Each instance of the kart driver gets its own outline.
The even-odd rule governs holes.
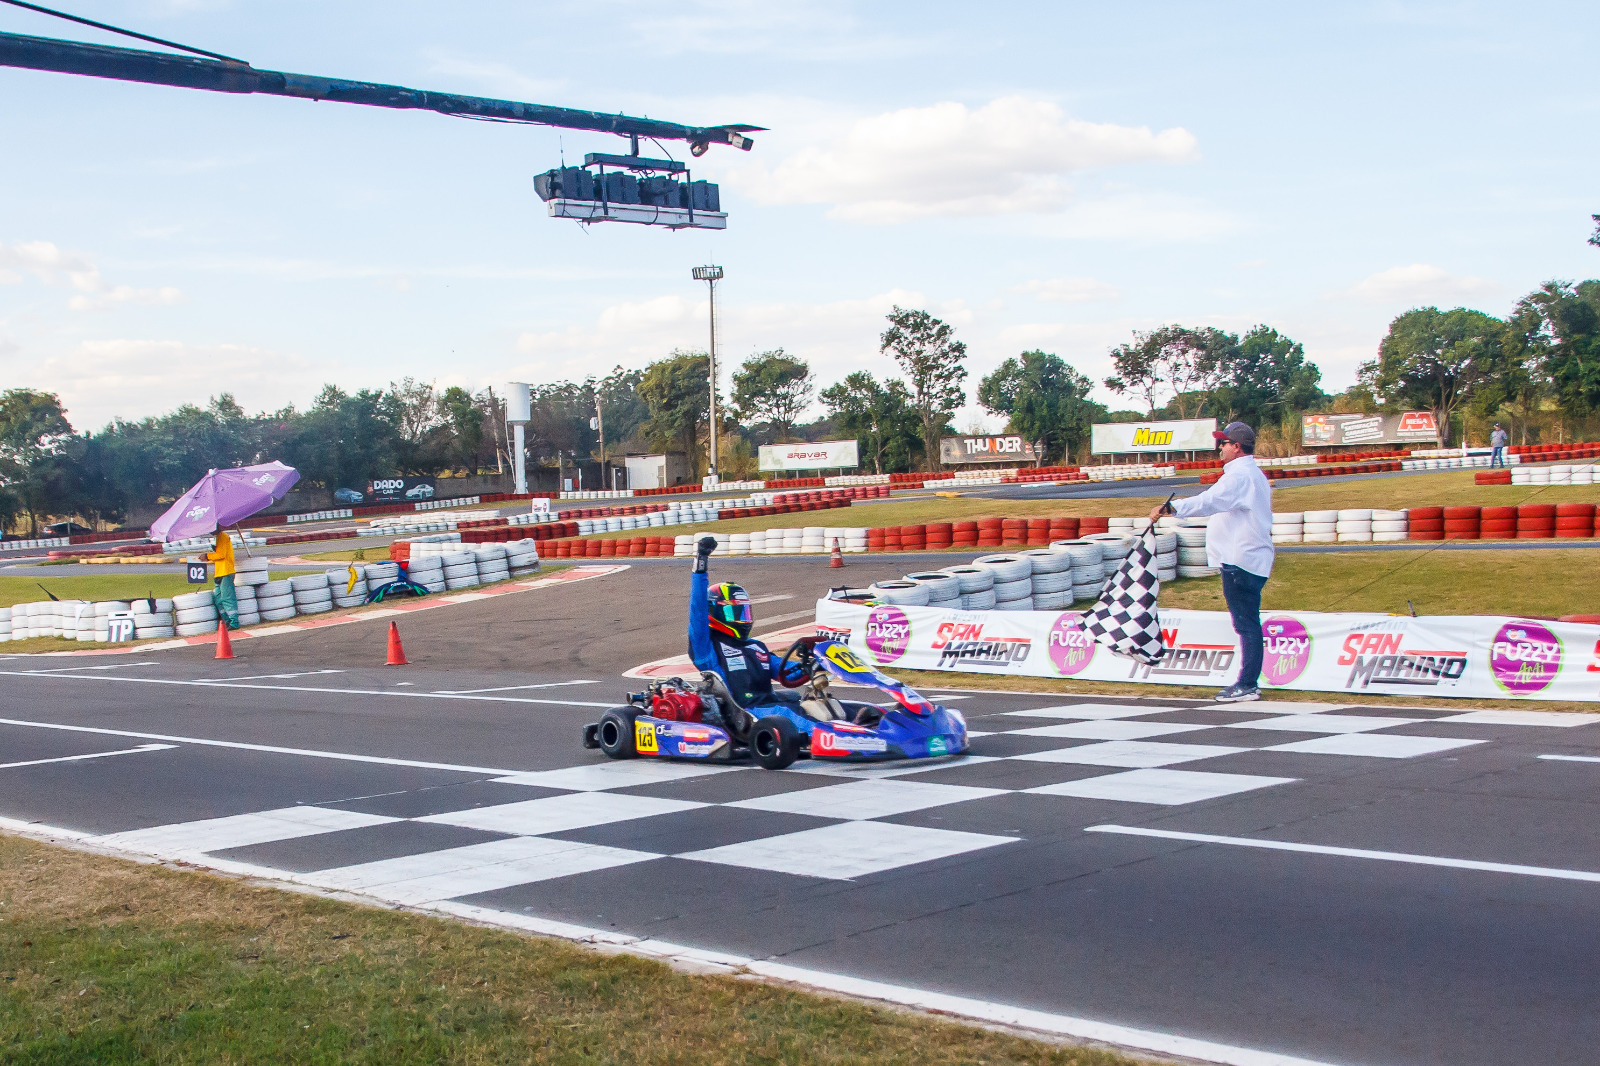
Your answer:
[[[749,638],[754,622],[748,595],[740,585],[727,582],[709,586],[708,561],[717,544],[709,535],[699,540],[691,585],[689,621],[689,654],[696,667],[719,675],[736,701],[744,708],[777,702],[798,702],[798,696],[772,688],[775,679],[797,685],[807,678],[807,670],[797,662],[789,663],[781,678],[775,677],[774,668],[780,661],[763,642]]]

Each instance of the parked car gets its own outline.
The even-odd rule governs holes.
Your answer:
[[[413,486],[405,492],[405,498],[413,500],[423,500],[432,498],[435,494],[435,488],[430,484],[422,483]]]
[[[335,501],[344,504],[357,504],[362,502],[365,498],[363,492],[349,488],[337,488],[333,494]]]

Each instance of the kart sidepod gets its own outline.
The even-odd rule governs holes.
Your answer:
[[[768,769],[782,769],[800,758],[852,761],[934,758],[964,753],[968,744],[965,717],[958,711],[931,703],[903,683],[884,675],[839,642],[806,637],[791,647],[784,657],[798,656],[811,676],[795,699],[777,698],[742,710],[733,704],[712,674],[696,689],[656,681],[647,693],[632,694],[628,705],[611,710],[584,729],[584,746],[603,750],[610,758],[646,757],[732,761],[752,756]],[[829,691],[829,679],[876,688],[891,701],[881,705],[835,698]],[[705,710],[715,710],[723,725],[703,720]]]

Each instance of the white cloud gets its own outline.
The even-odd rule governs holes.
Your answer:
[[[1499,283],[1473,276],[1453,275],[1441,268],[1426,264],[1412,264],[1392,268],[1372,274],[1347,290],[1346,295],[1376,303],[1446,303],[1497,292],[1500,288]]]
[[[184,403],[204,403],[211,396],[231,391],[248,410],[273,409],[289,403],[304,403],[338,369],[292,355],[237,344],[195,345],[178,341],[111,339],[86,341],[58,353],[0,364],[6,379],[60,394],[76,429],[98,429],[116,417],[138,418],[170,410]]]
[[[1197,139],[1181,127],[1160,131],[1070,118],[1053,102],[1014,96],[997,99],[975,110],[955,101],[904,109],[858,120],[832,144],[807,146],[779,163],[770,173],[756,166],[735,179],[752,197],[767,203],[828,203],[832,216],[859,222],[895,223],[923,217],[1058,212],[1068,207],[1073,191],[1064,179],[1070,173],[1127,164],[1188,162],[1198,157]]]
[[[146,289],[108,283],[93,262],[81,254],[66,252],[49,241],[34,241],[7,246],[0,243],[0,283],[17,283],[25,271],[48,285],[68,284],[78,292],[67,303],[72,310],[83,311],[117,305],[167,305],[182,302],[183,294],[178,288],[169,286]]]
[[[1085,276],[1031,281],[1016,287],[1014,291],[1031,294],[1039,301],[1075,304],[1112,302],[1120,299],[1121,293],[1113,286]]]

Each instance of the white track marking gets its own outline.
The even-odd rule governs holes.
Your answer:
[[[611,703],[542,699],[527,697],[453,694],[417,691],[402,693],[390,689],[373,690],[313,687],[307,686],[270,686],[201,679],[176,679],[117,677],[105,675],[89,676],[74,673],[47,675],[44,680],[77,680],[205,687],[236,688],[254,691],[277,691],[343,695],[398,696],[412,698],[522,703],[547,705],[610,708],[616,705]],[[0,671],[0,676],[37,676],[22,672]]]
[[[146,744],[136,748],[27,761],[0,764],[0,770],[88,760],[103,758],[121,755],[174,749],[177,745],[169,744]]]
[[[101,671],[122,668],[161,665],[155,661],[124,663],[118,663],[96,666],[85,666],[34,670],[21,672],[26,675],[45,675],[57,673],[76,672],[91,670]]]
[[[1014,758],[1024,761],[1077,765],[1109,766],[1132,768],[1153,768],[1240,753],[1253,749],[1237,747],[1131,740],[1102,742],[1022,755]]]
[[[1475,724],[1544,726],[1562,728],[1572,728],[1600,720],[1600,714],[1590,713],[1510,710],[1480,710],[1450,716],[1434,720],[1441,722]]]
[[[795,597],[791,594],[772,594],[754,598],[749,601],[751,605],[757,605],[770,602],[789,600]]]
[[[1217,844],[1249,848],[1362,859],[1536,877],[1600,883],[1600,872],[1511,864],[1406,853],[1193,833],[1111,825],[1087,826],[1086,832],[1104,833]]]
[[[1186,710],[1186,708],[1121,706],[1088,704],[1054,706],[1009,712],[994,712],[1010,716],[1036,718],[1053,718],[1083,720],[1117,720],[1168,712]]]
[[[1585,762],[1588,763],[1600,763],[1600,757],[1556,754],[1546,754],[1538,756],[1539,760]]]
[[[526,774],[523,771],[362,755],[309,749],[304,749],[123,730],[9,719],[0,719],[0,725],[6,725],[171,742],[190,745],[204,746],[382,765],[441,770],[499,777]]]
[[[100,842],[112,847],[137,851],[165,858],[182,858],[235,848],[390,823],[399,820],[394,818],[315,806],[299,806],[288,808],[159,826],[113,834],[100,838]]]
[[[1486,743],[1481,740],[1465,740],[1390,734],[1348,733],[1326,736],[1269,747],[1260,750],[1310,754],[1405,759]]]
[[[509,772],[494,783],[518,784],[574,791],[597,791],[667,782],[714,774],[736,772],[750,768],[746,766],[717,766],[694,763],[638,760],[597,763],[547,771]]]
[[[797,876],[843,880],[1013,842],[1017,838],[869,821],[848,821],[839,824],[682,854],[678,858],[793,874]]]
[[[814,617],[815,613],[814,608],[801,611],[781,614],[770,617],[764,617],[758,620],[764,625],[773,625],[798,619]],[[764,631],[765,634],[771,631]]]
[[[290,679],[299,677],[341,673],[346,671],[339,669],[323,669],[319,670],[291,673],[260,675],[252,675],[241,677],[231,677],[208,679],[204,680],[231,682],[270,679]]]
[[[1354,733],[1418,723],[1420,719],[1344,715],[1320,714],[1299,714],[1226,724],[1223,728],[1255,730],[1263,729],[1296,732],[1334,734]]]
[[[597,791],[587,791],[485,807],[474,808],[422,817],[415,821],[442,824],[523,836],[543,835],[583,828],[698,809],[707,805],[702,803]]]
[[[871,779],[766,796],[725,804],[730,807],[807,815],[822,818],[853,820],[875,819],[998,795],[1006,794],[1008,790],[894,780]]]
[[[1071,722],[1053,725],[1033,727],[1008,731],[1011,735],[1047,738],[1101,740],[1136,740],[1210,729],[1205,725],[1142,722],[1115,719],[1110,720]]]
[[[440,695],[464,695],[497,692],[542,689],[560,687],[599,684],[604,682],[596,680],[573,680],[560,682],[498,687],[473,690],[438,690],[433,694]]]
[[[1030,788],[1023,791],[1034,794],[1164,805],[1180,805],[1208,800],[1292,782],[1290,778],[1161,769],[1136,769],[1125,772]]]

